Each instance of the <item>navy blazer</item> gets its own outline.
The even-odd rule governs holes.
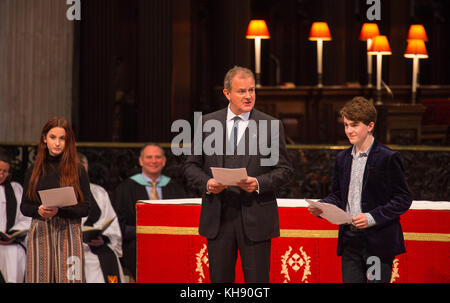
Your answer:
[[[364,172],[361,199],[361,206],[362,212],[371,214],[376,222],[375,226],[364,229],[367,236],[367,244],[368,252],[378,257],[391,257],[405,252],[404,239],[399,217],[411,207],[412,199],[405,177],[402,156],[375,140],[369,153]],[[333,181],[332,193],[321,201],[336,205],[346,211],[348,200],[348,193],[351,173],[352,157],[351,153],[352,147],[341,152],[336,156]],[[342,256],[343,224],[339,228],[337,252],[338,256]]]

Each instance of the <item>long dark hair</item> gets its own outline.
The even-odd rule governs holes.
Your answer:
[[[27,197],[31,200],[37,202],[39,201],[36,190],[37,184],[40,176],[45,174],[46,158],[46,148],[47,146],[44,140],[51,129],[55,127],[60,127],[64,129],[66,133],[65,138],[65,147],[62,153],[59,166],[60,176],[60,180],[59,184],[61,187],[68,186],[73,186],[78,199],[78,203],[82,204],[84,200],[79,181],[78,164],[78,160],[73,130],[65,118],[61,117],[52,117],[44,126],[40,136],[35,164],[31,176],[27,193]]]

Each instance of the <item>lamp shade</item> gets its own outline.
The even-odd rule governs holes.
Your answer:
[[[424,26],[420,24],[414,24],[410,26],[408,33],[407,40],[415,39],[422,40],[426,42],[428,41],[428,39]]]
[[[390,55],[392,54],[388,40],[386,36],[384,35],[379,35],[372,38],[372,43],[370,48],[368,51],[369,54],[375,54]]]
[[[265,21],[263,20],[251,20],[248,26],[246,36],[247,39],[254,39],[258,37],[262,39],[269,39],[270,35]]]
[[[312,26],[311,27],[309,36],[309,40],[313,41],[316,40],[321,40],[328,41],[332,40],[332,39],[328,25],[326,22],[313,22]]]
[[[428,55],[424,40],[412,39],[414,40],[409,40],[407,46],[404,56],[406,58],[413,58],[416,56],[421,59],[429,58],[428,57]]]
[[[359,40],[363,41],[367,41],[367,40],[379,35],[380,34],[379,31],[378,25],[375,23],[364,23],[362,26],[359,37]]]

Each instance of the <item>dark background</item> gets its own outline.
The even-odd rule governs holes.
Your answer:
[[[316,43],[307,39],[313,21],[328,21],[333,40],[324,43],[324,85],[344,85],[350,82],[366,83],[366,43],[357,39],[362,23],[367,22],[366,13],[369,7],[364,0],[192,0],[82,0],[82,19],[76,22],[75,65],[73,112],[73,125],[79,141],[112,142],[170,142],[174,135],[170,131],[171,123],[177,119],[193,120],[193,111],[210,112],[226,105],[214,103],[214,88],[222,85],[224,75],[233,65],[242,65],[254,69],[254,42],[244,38],[249,19],[261,18],[266,20],[272,39],[262,40],[261,81],[263,86],[276,85],[274,56],[280,61],[281,82],[291,82],[297,85],[314,85],[316,81]],[[382,34],[387,35],[393,55],[383,57],[383,80],[390,85],[409,85],[411,81],[412,60],[403,58],[409,24],[422,23],[430,39],[426,45],[430,58],[420,61],[420,84],[450,85],[449,33],[450,1],[426,0],[381,0],[381,21],[376,21]]]

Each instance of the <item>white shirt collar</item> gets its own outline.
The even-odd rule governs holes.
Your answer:
[[[227,116],[226,120],[229,121],[233,119],[236,115],[231,111],[230,106],[231,105],[228,105],[227,112]],[[244,121],[248,121],[251,112],[245,112],[239,115],[238,116]]]

